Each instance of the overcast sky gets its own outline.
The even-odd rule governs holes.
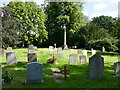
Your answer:
[[[118,3],[120,0],[84,0],[86,3],[84,5],[83,13],[90,18],[90,19],[94,17],[103,15],[107,16],[118,17]],[[3,3],[7,4],[11,1],[15,1],[13,0],[1,0],[3,1],[0,0],[0,7],[4,6],[3,5]],[[38,5],[42,4],[44,0],[20,0],[23,1],[33,1],[37,3]],[[70,0],[73,1],[79,1],[77,0]]]

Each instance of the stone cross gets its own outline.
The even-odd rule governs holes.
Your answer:
[[[67,77],[67,72],[71,70],[67,69],[66,70],[66,66],[64,66],[64,70],[62,70],[60,71],[65,73],[64,74],[65,80]]]
[[[100,56],[102,55],[97,54],[93,55],[90,59],[89,57],[89,78],[92,79],[101,79],[103,77],[104,73],[104,58],[102,57]]]

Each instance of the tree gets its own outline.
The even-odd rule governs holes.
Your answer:
[[[3,11],[2,24],[3,29],[2,30],[2,47],[5,48],[9,46],[14,47],[15,47],[18,40],[17,37],[18,39],[17,31],[16,30],[17,26],[17,22],[13,19],[10,17],[11,13],[10,8],[6,7],[2,8]]]
[[[11,17],[14,18],[19,25],[19,28],[17,29],[19,36],[19,38],[21,41],[22,46],[25,46],[23,45],[27,46],[29,44],[35,44],[39,45],[44,41],[47,39],[48,32],[47,34],[46,28],[44,24],[44,23],[46,20],[46,15],[45,15],[40,7],[41,6],[36,5],[36,3],[34,2],[30,2],[26,1],[25,3],[20,1],[21,2],[16,1],[12,1],[6,6],[9,7],[11,9],[12,13]]]
[[[75,3],[73,2],[49,2],[45,9],[45,10],[46,15],[47,13],[48,19],[46,23],[46,25],[48,33],[48,42],[47,40],[48,45],[53,45],[55,43],[59,46],[63,45],[63,29],[62,27],[65,23],[67,30],[67,44],[70,45],[74,45],[74,41],[71,39],[74,37],[74,33],[80,29],[80,27],[84,25],[85,24],[84,21],[84,17],[82,11],[82,7],[83,9],[82,4],[84,3],[80,2]]]
[[[76,40],[76,41],[79,45],[80,48],[92,49],[90,48],[98,49],[100,50],[102,46],[103,48],[103,45],[106,49],[106,50],[110,51],[110,50],[114,51],[118,49],[116,46],[116,44],[118,40],[110,35],[106,29],[102,28],[96,24],[92,23],[88,23],[88,24],[85,25],[87,26],[83,26],[77,33],[76,31],[76,35],[74,40]]]
[[[105,29],[109,31],[107,32],[110,33],[113,37],[117,37],[118,31],[118,25],[117,18],[113,18],[110,16],[105,16],[101,15],[103,16],[95,17],[93,18],[92,23],[94,23],[100,26],[100,27]]]

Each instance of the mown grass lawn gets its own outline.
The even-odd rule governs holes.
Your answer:
[[[13,79],[11,85],[2,87],[5,88],[118,88],[120,83],[118,83],[120,79],[120,78],[114,77],[114,67],[113,69],[114,62],[117,62],[118,60],[118,56],[120,56],[120,54],[112,52],[105,52],[103,53],[99,51],[96,52],[100,54],[104,57],[104,66],[105,67],[104,72],[104,76],[102,79],[98,80],[89,80],[88,77],[88,61],[91,56],[91,52],[89,49],[88,53],[87,62],[86,64],[80,64],[79,60],[79,56],[78,59],[78,64],[76,65],[68,65],[69,59],[69,54],[77,54],[77,49],[64,50],[63,53],[63,57],[61,58],[57,58],[58,65],[51,64],[47,64],[47,58],[52,56],[54,52],[56,52],[58,51],[56,50],[52,52],[50,52],[49,53],[48,48],[38,48],[37,57],[37,61],[44,64],[43,77],[44,83],[37,84],[33,85],[27,85],[23,84],[23,83],[26,78],[26,67],[28,62],[27,59],[27,55],[28,49],[26,48],[21,48],[19,49],[14,49],[15,53],[16,51],[16,56],[18,63],[19,64],[13,65],[7,65],[6,62],[6,56],[2,56],[2,73],[3,71],[3,74],[6,69],[9,71],[9,75],[13,77]],[[71,71],[69,73],[70,77],[69,77],[61,83],[56,83],[54,79],[47,76],[52,74],[51,68],[56,67],[62,69],[63,69],[64,65],[67,65],[67,69],[71,69]],[[45,52],[43,54],[39,53],[41,52]],[[80,56],[80,54],[77,55]]]

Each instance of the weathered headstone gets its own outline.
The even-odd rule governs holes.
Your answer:
[[[120,62],[115,62],[114,65],[115,76],[118,77],[120,77]]]
[[[49,51],[53,51],[54,47],[53,46],[49,46]]]
[[[96,54],[96,50],[92,50],[92,55]]]
[[[102,50],[102,52],[105,52],[105,47],[103,45]]]
[[[83,50],[83,56],[84,54],[87,58],[87,50]]]
[[[9,64],[17,64],[16,55],[16,54],[17,53],[13,52],[12,47],[8,47],[7,49],[6,58],[6,63]]]
[[[12,47],[7,47],[7,52],[14,52],[12,49]]]
[[[37,62],[37,54],[35,53],[28,53],[28,62]]]
[[[31,62],[33,63],[28,63],[27,65],[26,78],[26,84],[32,84],[39,83],[43,82],[43,64],[41,63],[35,62]]]
[[[83,54],[83,52],[80,48],[78,51],[78,54]]]
[[[72,65],[77,64],[77,55],[75,54],[70,54],[69,58],[70,60],[69,59],[69,64],[74,64]]]
[[[62,53],[62,48],[60,47],[59,46],[57,52],[60,53]]]
[[[57,57],[62,57],[63,55],[64,54],[60,53],[56,52],[58,53],[54,53],[54,56]]]
[[[96,54],[94,55],[90,58],[89,59],[89,79],[101,79],[103,77],[104,73],[104,58],[102,57],[100,56],[102,55]]]
[[[81,55],[80,58],[80,62],[81,64],[85,64],[87,60],[86,61],[86,56],[85,55]]]
[[[33,51],[31,50],[36,51],[37,49],[37,47],[32,45],[29,45],[28,50],[28,52]]]

